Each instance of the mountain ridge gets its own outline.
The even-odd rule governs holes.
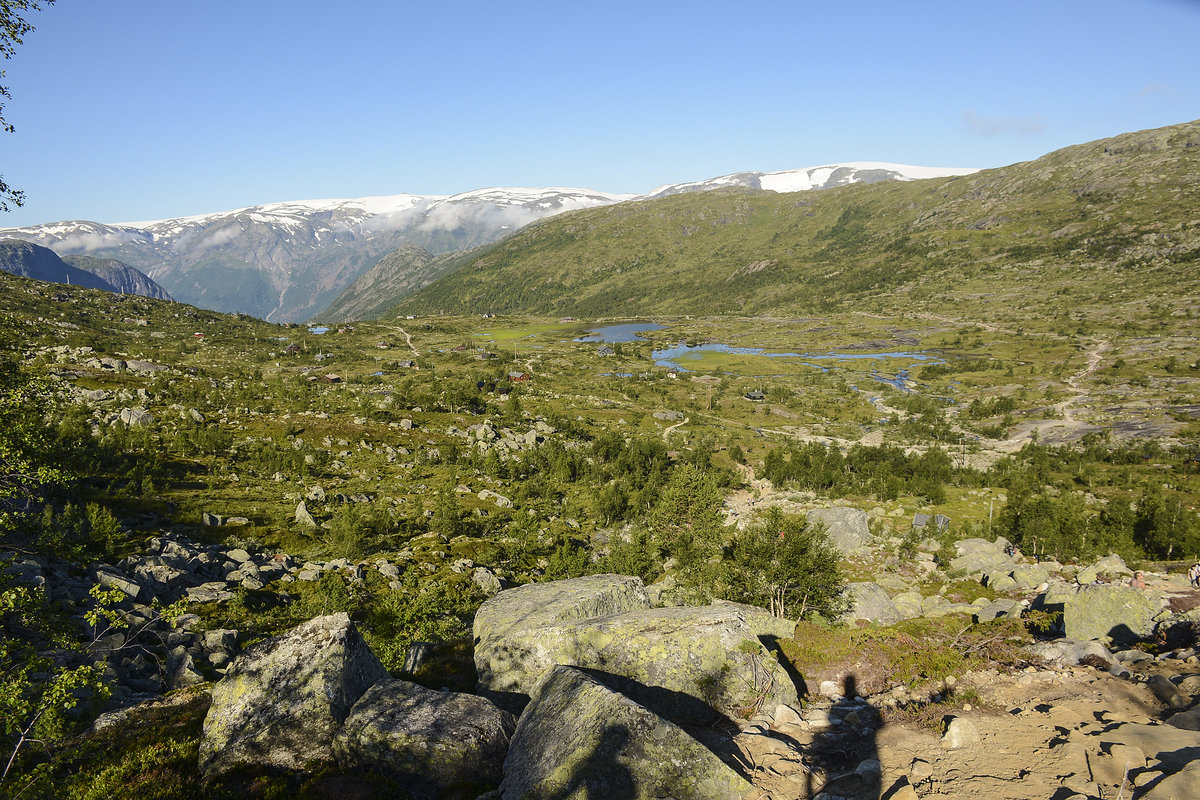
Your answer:
[[[649,196],[564,187],[530,188],[482,188],[449,196],[404,194],[356,198],[272,202],[227,211],[148,221],[108,224],[84,220],[55,222],[0,230],[0,236],[24,239],[62,252],[114,258],[144,271],[181,301],[217,310],[249,313],[271,321],[296,321],[317,316],[353,281],[402,244],[416,244],[436,256],[491,243],[534,221],[563,212],[641,199]],[[774,176],[776,183],[794,174],[825,170],[842,182],[854,180],[855,166],[829,165],[775,173],[741,173],[737,175]],[[657,187],[657,193],[697,191],[699,186],[720,187],[722,177],[698,182]],[[889,165],[891,179],[907,180],[932,168]],[[865,181],[885,179],[874,166],[862,172]]]
[[[700,194],[679,193],[638,204],[602,207],[538,222],[503,240],[457,271],[398,302],[389,313],[518,313],[602,317],[665,314],[774,314],[829,310],[849,303],[921,302],[937,293],[985,295],[992,283],[1011,290],[1018,274],[1034,289],[1050,287],[1084,269],[1104,278],[1088,291],[1134,279],[1150,288],[1175,279],[1196,283],[1195,266],[1200,250],[1200,188],[1200,122],[1191,122],[1067,147],[1031,161],[955,177],[851,185],[806,195],[763,192],[736,186]],[[1019,302],[1043,300],[1035,289]]]
[[[119,261],[74,255],[61,257],[48,248],[18,239],[0,239],[0,270],[14,275],[49,282],[62,283],[124,294],[134,294],[161,300],[172,300],[171,295],[141,272]]]

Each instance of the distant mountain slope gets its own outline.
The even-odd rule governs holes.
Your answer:
[[[181,301],[221,311],[240,311],[274,321],[298,321],[318,314],[350,284],[385,255],[403,245],[415,245],[437,255],[488,244],[530,223],[565,211],[608,205],[639,197],[581,188],[485,188],[448,197],[408,195],[271,203],[224,212],[156,221],[109,224],[86,221],[59,222],[0,231],[0,235],[31,241],[64,253],[114,258],[143,270]],[[972,171],[866,163],[817,167],[778,173],[745,173],[692,183],[660,187],[654,195],[701,191],[734,184],[779,191],[839,185],[855,181],[906,180],[932,173]],[[409,291],[433,277],[412,275],[416,283],[400,282]]]
[[[383,257],[377,265],[361,275],[323,311],[312,319],[318,322],[339,322],[380,318],[395,302],[395,298],[407,296],[457,268],[489,246],[435,256],[417,245],[405,244]]]
[[[62,252],[114,258],[144,270],[181,301],[216,310],[244,312],[274,321],[304,320],[321,310],[345,287],[387,253],[408,242],[440,254],[488,243],[534,220],[566,210],[611,203],[629,197],[581,189],[483,189],[449,197],[425,197],[413,195],[272,203],[219,213],[164,220],[110,225],[86,221],[64,222],[0,231],[1,235],[32,241]]]
[[[399,304],[392,313],[457,313],[504,312],[613,316],[665,313],[794,313],[857,304],[868,298],[881,303],[927,302],[939,292],[972,290],[976,297],[1017,287],[1016,302],[1039,302],[1063,280],[1076,286],[1062,291],[1144,290],[1154,287],[1195,293],[1200,231],[1200,123],[1192,122],[1066,148],[1033,161],[959,177],[850,186],[807,194],[777,194],[740,188],[681,194],[562,215],[525,228]]]
[[[972,173],[977,170],[966,168],[935,168],[867,162],[828,165],[774,173],[744,172],[696,182],[663,186],[644,196],[624,196],[628,201],[640,201],[673,195],[740,187],[761,191],[788,192],[830,188],[858,183],[875,183],[892,180],[903,181]],[[354,282],[318,317],[326,321],[376,317],[397,301],[470,260],[480,256],[482,251],[467,256],[420,261],[403,245]],[[481,190],[474,195],[485,196],[497,190]]]
[[[17,239],[2,239],[0,243],[0,269],[11,274],[43,281],[65,283],[83,287],[170,300],[170,295],[143,274],[117,261],[73,256],[63,259],[50,249]]]
[[[63,256],[62,260],[68,264],[97,276],[109,284],[112,290],[127,294],[133,294],[163,300],[173,300],[172,296],[162,287],[140,271],[114,259],[105,259],[76,254]]]

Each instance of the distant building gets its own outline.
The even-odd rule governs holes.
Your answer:
[[[525,372],[509,372],[507,376],[508,380],[512,382],[527,382],[531,377]]]
[[[615,349],[607,345],[603,345],[597,349],[597,355],[602,357],[615,355]]]
[[[765,400],[765,395],[762,391],[755,390],[748,392],[744,395],[745,399],[756,402],[761,402]]]
[[[295,344],[290,344],[284,351],[284,355],[295,355],[299,353],[301,349],[299,345]]]

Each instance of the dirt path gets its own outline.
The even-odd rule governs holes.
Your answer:
[[[663,432],[663,438],[665,442],[669,438],[670,433],[681,426],[686,424],[691,421],[689,417],[685,417],[683,420],[668,427]]]
[[[415,356],[419,356],[420,354],[413,344],[409,333],[402,327],[394,325],[389,325],[387,327],[403,335],[406,341],[407,345]]]
[[[1055,404],[1050,408],[1062,418],[1030,421],[1018,425],[1010,437],[993,445],[993,449],[1003,453],[1014,453],[1036,437],[1040,441],[1067,442],[1078,438],[1091,427],[1076,418],[1076,406],[1089,396],[1082,383],[1099,368],[1104,352],[1110,348],[1109,341],[1098,339],[1092,342],[1091,348],[1088,352],[1086,365],[1066,380],[1066,384],[1075,394]]]

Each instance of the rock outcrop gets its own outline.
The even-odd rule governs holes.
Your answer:
[[[344,613],[312,619],[285,634],[247,648],[213,688],[211,707],[205,720],[200,748],[200,769],[208,777],[241,763],[302,770],[310,762],[334,761],[333,738],[358,698],[373,684],[390,676]]]
[[[362,767],[383,772],[403,781],[412,791],[432,794],[486,784],[500,773],[516,723],[512,715],[499,709],[482,697],[458,693],[434,691],[403,680],[384,680],[369,688],[356,704],[332,743],[338,762],[343,768]]]
[[[1151,636],[1154,630],[1155,618],[1162,608],[1161,597],[1156,593],[1126,586],[1101,584],[1084,586],[1064,603],[1064,630],[1067,638],[1081,640],[1109,638],[1116,642],[1126,642]]]
[[[532,699],[519,722],[506,759],[500,793],[503,800],[581,800],[600,797],[638,800],[670,797],[679,800],[734,800],[750,794],[752,786],[683,730],[577,669],[558,666],[551,668],[532,692]]]
[[[773,656],[764,648],[742,611],[735,605],[646,609],[580,619],[573,615],[595,608],[612,608],[612,602],[596,603],[596,597],[643,597],[645,593],[618,576],[591,576],[605,581],[584,579],[526,586],[503,592],[483,604],[476,618],[477,642],[475,656],[480,691],[506,704],[520,705],[546,671],[558,664],[597,670],[609,684],[672,720],[699,723],[711,722],[717,713],[733,719],[748,717],[757,707],[796,702],[795,686]],[[590,587],[593,593],[584,595],[581,587]]]
[[[868,516],[863,510],[845,507],[828,508],[811,510],[806,514],[809,525],[823,525],[830,541],[841,553],[848,554],[870,543],[871,535],[868,524]]]
[[[900,621],[904,617],[898,610],[885,590],[874,582],[858,582],[848,584],[846,594],[851,606],[842,616],[843,621],[851,623],[862,620],[883,625],[889,625]]]

